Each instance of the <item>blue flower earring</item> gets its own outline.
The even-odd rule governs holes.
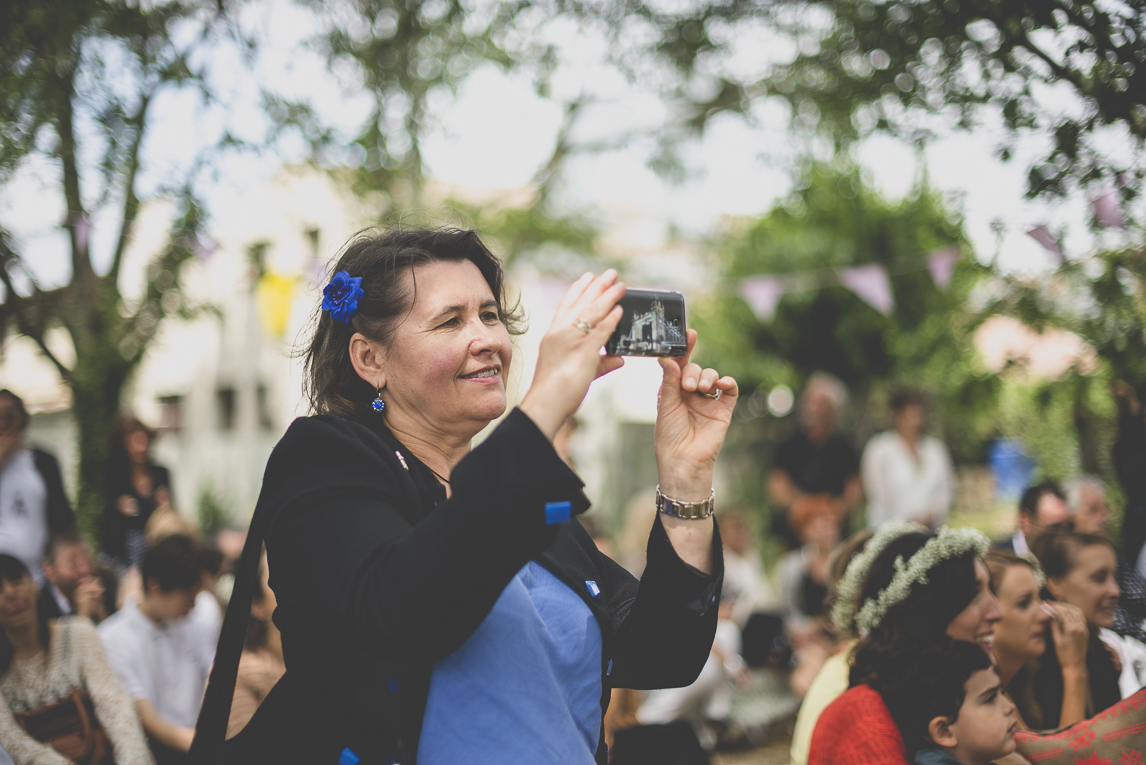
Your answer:
[[[379,387],[376,398],[371,403],[371,407],[375,412],[382,413],[386,405],[381,396],[381,389]]]

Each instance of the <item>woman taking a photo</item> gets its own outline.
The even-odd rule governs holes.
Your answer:
[[[360,234],[339,257],[307,355],[307,390],[316,416],[295,421],[269,460],[258,508],[248,538],[192,754],[204,763],[265,761],[447,763],[605,763],[601,717],[612,687],[647,688],[688,685],[704,666],[715,632],[722,564],[712,513],[712,471],[736,402],[736,382],[681,358],[664,358],[655,437],[660,493],[641,584],[601,553],[573,517],[588,508],[581,482],[552,448],[553,436],[579,406],[593,380],[623,364],[599,353],[623,314],[617,303],[625,290],[614,271],[585,275],[571,286],[540,345],[534,378],[523,402],[472,452],[473,436],[507,411],[506,384],[519,317],[506,301],[501,265],[474,232],[445,228]],[[225,746],[221,745],[237,659],[233,645],[248,611],[263,527],[287,670],[245,729]]]
[[[1032,551],[1041,563],[1046,575],[1046,589],[1056,601],[1072,605],[1080,611],[1089,633],[1084,659],[1088,698],[1085,716],[1090,716],[1113,705],[1141,688],[1146,681],[1146,646],[1113,632],[1114,615],[1121,593],[1117,580],[1118,563],[1113,543],[1105,536],[1074,531],[1066,524],[1050,527],[1032,541]],[[1032,681],[1034,697],[1042,704],[1042,728],[1056,728],[1071,722],[1060,718],[1058,711],[1063,705],[1066,660],[1060,657],[1057,644],[1049,644]],[[1020,706],[1025,720],[1028,712]]]
[[[1039,594],[1045,579],[1041,571],[1036,571],[1031,561],[1008,552],[992,549],[984,559],[990,574],[991,587],[1002,608],[1003,617],[996,626],[993,652],[1000,677],[1019,710],[1021,727],[1036,730],[1072,725],[1086,718],[1086,704],[1089,693],[1086,659],[1089,633],[1083,613],[1072,604],[1044,602]],[[1043,707],[1033,689],[1033,677],[1039,666],[1039,660],[1053,643],[1061,669],[1063,691],[1056,725],[1046,725]]]
[[[103,765],[154,765],[131,698],[108,661],[98,633],[88,618],[68,616],[55,620],[45,619],[37,610],[38,589],[27,568],[15,557],[0,554],[0,743],[16,765],[66,765],[78,760]],[[61,729],[84,727],[78,723],[88,718],[87,735],[59,736]],[[43,731],[56,732],[54,736],[35,737]]]

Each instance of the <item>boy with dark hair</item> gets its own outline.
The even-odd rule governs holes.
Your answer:
[[[936,645],[929,646],[895,664],[899,671],[880,677],[877,688],[902,734],[909,758],[916,765],[985,765],[1015,750],[1014,734],[1016,726],[1015,705],[1004,695],[1002,683],[988,655],[976,644],[944,638]]]
[[[200,704],[214,654],[216,634],[209,634],[202,621],[184,618],[192,611],[203,582],[203,556],[200,545],[189,537],[174,535],[159,542],[145,552],[140,566],[145,592],[139,605],[128,605],[100,625],[99,630],[112,664],[135,701],[137,711],[159,763],[184,761],[191,742]]]

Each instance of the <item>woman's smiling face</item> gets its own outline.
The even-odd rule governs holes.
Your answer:
[[[1003,614],[1001,621],[996,625],[994,649],[996,656],[1007,656],[1021,662],[1031,658],[1040,656],[1045,652],[1048,624],[1050,617],[1039,594],[1039,587],[1033,571],[1029,566],[1022,564],[1012,564],[1007,568],[999,582],[997,595]]]
[[[1070,559],[1071,568],[1065,576],[1049,579],[1048,587],[1056,599],[1076,606],[1082,610],[1088,624],[1093,627],[1110,628],[1114,622],[1114,612],[1120,597],[1120,588],[1117,582],[1117,560],[1113,549],[1105,544],[1091,544],[1077,548]]]
[[[400,417],[440,434],[473,435],[506,411],[507,401],[505,377],[513,355],[510,337],[489,284],[471,261],[435,261],[418,267],[405,275],[415,296],[410,312],[400,321],[381,357],[387,421]]]
[[[994,639],[995,625],[1003,616],[998,601],[989,589],[989,574],[982,560],[976,558],[974,562],[977,592],[974,598],[948,625],[945,631],[947,635],[953,639],[976,643],[985,651],[989,653],[992,649]]]

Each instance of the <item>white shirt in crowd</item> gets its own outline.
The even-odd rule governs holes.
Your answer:
[[[21,560],[39,584],[43,585],[43,576],[40,564],[48,538],[47,514],[47,488],[42,476],[36,469],[32,452],[28,449],[21,449],[0,470],[0,553],[8,554]]]
[[[872,437],[864,450],[861,460],[861,477],[868,502],[867,509],[868,526],[873,528],[891,520],[916,520],[939,526],[946,517],[954,497],[955,485],[954,470],[950,455],[944,444],[934,437],[924,435],[920,441],[917,453],[913,453],[909,446],[896,431],[888,431]]]
[[[186,617],[169,623],[157,624],[143,614],[135,604],[129,604],[99,625],[99,631],[111,663],[133,699],[147,699],[161,718],[170,723],[184,727],[194,727],[213,660],[219,631],[218,605],[208,593],[201,593],[196,605]]]

